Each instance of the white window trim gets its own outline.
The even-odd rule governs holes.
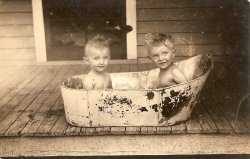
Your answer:
[[[44,22],[43,13],[42,0],[32,0],[33,23],[34,25],[34,33],[36,52],[36,56],[37,62],[46,62],[47,60],[46,50],[45,35]],[[131,32],[127,33],[127,59],[137,59],[137,47],[136,28],[136,0],[126,0],[126,15],[127,25],[128,25],[132,26],[133,30]]]

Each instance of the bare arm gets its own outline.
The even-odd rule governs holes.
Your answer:
[[[172,71],[173,77],[174,77],[174,81],[179,84],[180,83],[184,83],[188,81],[186,77],[182,71],[177,67],[174,67]]]
[[[83,89],[89,90],[94,89],[94,81],[92,80],[93,79],[87,76],[84,80],[83,83]]]

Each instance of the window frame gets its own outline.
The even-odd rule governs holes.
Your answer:
[[[37,62],[47,62],[46,46],[45,35],[43,12],[42,0],[32,0],[32,6],[34,34],[35,43],[36,57]],[[126,25],[128,25],[132,26],[133,30],[131,32],[127,33],[127,59],[137,59],[137,41],[136,32],[137,34],[136,28],[137,30],[136,21],[136,0],[126,0]]]

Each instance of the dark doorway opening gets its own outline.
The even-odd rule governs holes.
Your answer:
[[[97,34],[101,34],[103,35],[111,40],[111,59],[127,59],[127,40],[126,33],[127,35],[126,20],[126,0],[56,0],[43,0],[43,6],[46,42],[47,60],[50,61],[75,60],[81,60],[84,54],[84,47],[86,43],[89,39]]]

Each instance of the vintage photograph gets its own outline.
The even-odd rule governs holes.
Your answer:
[[[0,0],[0,157],[29,158],[29,157],[76,158],[83,156],[87,158],[103,158],[116,157],[126,158],[156,155],[160,158],[222,158],[250,158],[250,7],[250,2],[246,0],[113,0]]]

